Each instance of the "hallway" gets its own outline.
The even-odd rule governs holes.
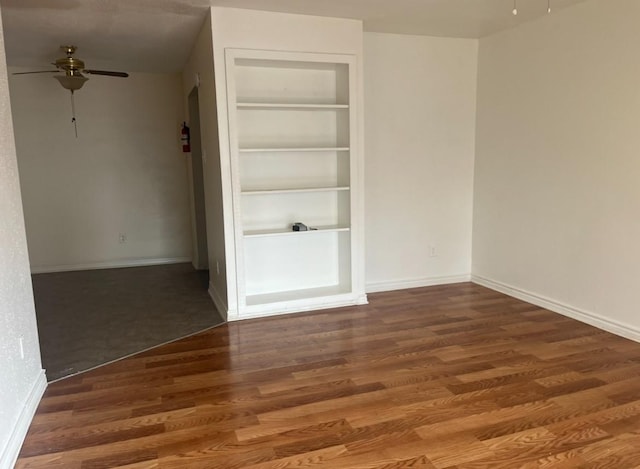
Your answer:
[[[194,333],[218,325],[223,322],[207,292],[208,271],[195,271],[190,263],[155,266],[38,274],[32,276],[42,358],[48,381],[53,381]]]

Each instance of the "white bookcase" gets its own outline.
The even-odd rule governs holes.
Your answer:
[[[356,254],[361,215],[356,217],[361,195],[357,178],[359,161],[357,147],[355,57],[350,55],[301,53],[236,49],[226,49],[226,72],[236,251],[238,309],[240,318],[315,309],[366,302],[360,277],[363,273]],[[293,222],[301,222],[315,230],[300,232],[292,231]]]

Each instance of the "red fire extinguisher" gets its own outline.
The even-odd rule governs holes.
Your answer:
[[[186,122],[183,122],[183,125],[181,131],[181,136],[182,150],[184,153],[188,153],[191,151],[190,148],[190,130],[188,126],[187,127]]]

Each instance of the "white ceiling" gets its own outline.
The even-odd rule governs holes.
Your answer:
[[[61,54],[57,48],[63,44],[73,44],[79,47],[77,56],[83,59],[89,68],[104,68],[127,71],[165,72],[181,70],[204,18],[209,5],[360,19],[364,21],[364,29],[368,31],[455,37],[478,38],[537,18],[546,14],[548,0],[518,0],[519,15],[512,16],[513,0],[1,0],[7,58],[9,65],[48,69],[47,65]],[[554,12],[585,0],[550,0]]]

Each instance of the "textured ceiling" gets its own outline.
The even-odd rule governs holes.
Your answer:
[[[547,0],[518,0],[519,15],[512,15],[513,0],[1,0],[8,65],[46,69],[48,64],[60,55],[58,47],[64,43],[79,46],[77,56],[85,60],[88,67],[133,71],[161,72],[181,70],[210,5],[361,19],[366,31],[477,38],[532,20],[546,14]],[[550,0],[554,11],[586,0]]]

